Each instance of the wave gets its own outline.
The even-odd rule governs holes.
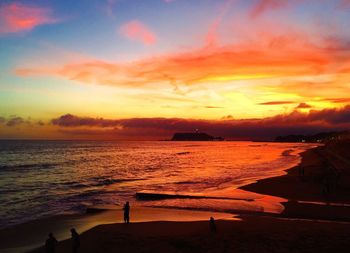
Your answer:
[[[91,184],[88,186],[104,186],[118,183],[127,182],[139,181],[146,180],[141,178],[128,179],[130,178],[118,179],[112,179],[107,178],[103,179],[98,179],[97,182]]]
[[[95,178],[93,182],[80,182],[76,181],[62,182],[57,182],[52,185],[59,186],[66,186],[70,188],[84,188],[93,187],[106,186],[118,183],[127,182],[140,181],[145,179],[138,178],[132,179],[124,178],[126,179],[116,179],[102,178],[104,179],[99,178]]]
[[[286,150],[282,152],[282,156],[291,156],[292,154],[295,150],[293,149],[290,149]]]
[[[40,163],[38,164],[28,164],[10,165],[0,165],[0,171],[11,171],[22,170],[39,169],[50,169],[55,167],[60,164],[56,163]]]

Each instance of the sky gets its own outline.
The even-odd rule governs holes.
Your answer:
[[[324,131],[346,130],[350,128],[350,0],[92,0],[24,0],[20,1],[0,0],[0,139],[81,139],[148,140],[169,139],[174,132],[191,132],[196,130],[236,140],[261,139],[271,139],[278,135],[293,134],[311,134]]]

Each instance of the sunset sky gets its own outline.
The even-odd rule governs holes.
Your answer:
[[[71,139],[169,139],[173,132],[198,130],[233,139],[269,139],[281,134],[307,134],[325,131],[350,129],[350,0],[142,0],[52,0],[20,1],[0,0],[0,138]]]

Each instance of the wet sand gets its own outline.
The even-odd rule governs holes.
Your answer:
[[[261,180],[256,183],[241,187],[241,189],[288,199],[289,201],[282,204],[286,207],[279,216],[273,217],[258,215],[240,215],[241,220],[230,220],[231,214],[163,209],[143,208],[138,210],[132,209],[132,214],[135,218],[132,224],[107,224],[121,222],[122,210],[114,210],[70,218],[52,218],[21,225],[0,232],[0,246],[14,244],[14,238],[30,236],[35,230],[37,242],[45,240],[47,232],[59,224],[62,228],[53,231],[62,241],[58,244],[57,252],[70,252],[71,243],[69,239],[63,240],[69,236],[68,231],[70,227],[75,226],[79,232],[85,231],[81,236],[82,245],[81,252],[256,252],[349,252],[350,244],[350,190],[350,167],[347,163],[347,153],[350,148],[345,148],[343,143],[333,143],[331,145],[306,151],[302,155],[302,161],[300,165],[288,170],[286,175]],[[334,169],[340,174],[335,185],[330,179],[331,184],[329,192],[325,193],[325,178],[333,178]],[[213,215],[217,220],[217,233],[210,233],[208,218]],[[32,253],[43,252],[43,248],[39,248]],[[331,175],[329,168],[332,164]],[[31,240],[27,238],[27,244]]]

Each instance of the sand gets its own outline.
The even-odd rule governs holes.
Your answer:
[[[260,253],[283,252],[349,252],[350,244],[350,229],[350,224],[318,222],[314,221],[286,220],[264,217],[245,217],[243,221],[233,221],[221,220],[216,222],[217,233],[210,232],[208,221],[190,222],[146,222],[130,224],[113,224],[97,226],[81,235],[81,252],[91,253],[100,252],[126,252],[130,253],[143,252],[216,252],[256,252]],[[70,252],[71,246],[71,240],[65,240],[58,245],[56,252]],[[41,248],[31,252],[33,253],[43,252]]]

